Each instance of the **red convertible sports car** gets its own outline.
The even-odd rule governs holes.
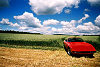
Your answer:
[[[83,41],[84,40],[78,37],[71,37],[66,40],[64,40],[64,47],[67,52],[68,55],[86,55],[93,56],[93,55],[96,51],[96,49],[90,44]]]

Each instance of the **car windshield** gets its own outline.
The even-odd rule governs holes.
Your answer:
[[[68,42],[84,42],[83,39],[79,38],[70,38],[69,37]]]

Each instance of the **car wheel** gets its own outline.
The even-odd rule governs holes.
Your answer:
[[[92,57],[93,57],[93,54],[91,54],[87,56]]]
[[[67,53],[67,49],[64,44],[64,48]]]
[[[72,54],[70,48],[68,48],[67,53],[67,54],[71,56]]]

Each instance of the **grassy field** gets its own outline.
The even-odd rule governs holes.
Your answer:
[[[27,34],[19,34],[5,33],[0,33],[0,46],[3,47],[19,48],[36,49],[40,49],[53,50],[63,49],[63,40],[67,38],[68,37],[70,36],[66,35],[41,35]],[[91,44],[99,51],[100,49],[100,36],[77,36],[83,38],[85,41]]]
[[[5,33],[7,34],[3,33],[0,33],[0,46],[7,47],[22,48],[37,49],[48,49],[52,50],[62,48],[63,46],[63,41],[66,36],[60,35],[41,35],[27,34],[17,34]]]
[[[94,54],[94,58],[84,57],[85,56],[78,57],[74,57],[67,55],[66,51],[64,51],[63,44],[63,40],[67,38],[68,37],[70,36],[66,35],[42,35],[26,34],[18,34],[4,33],[0,33],[0,67],[100,67],[100,36],[77,36],[83,38],[85,41],[91,44],[96,48],[97,52]],[[24,48],[26,49],[21,49]]]

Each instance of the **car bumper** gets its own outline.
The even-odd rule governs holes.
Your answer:
[[[72,54],[92,54],[96,53],[96,51],[72,51]]]

